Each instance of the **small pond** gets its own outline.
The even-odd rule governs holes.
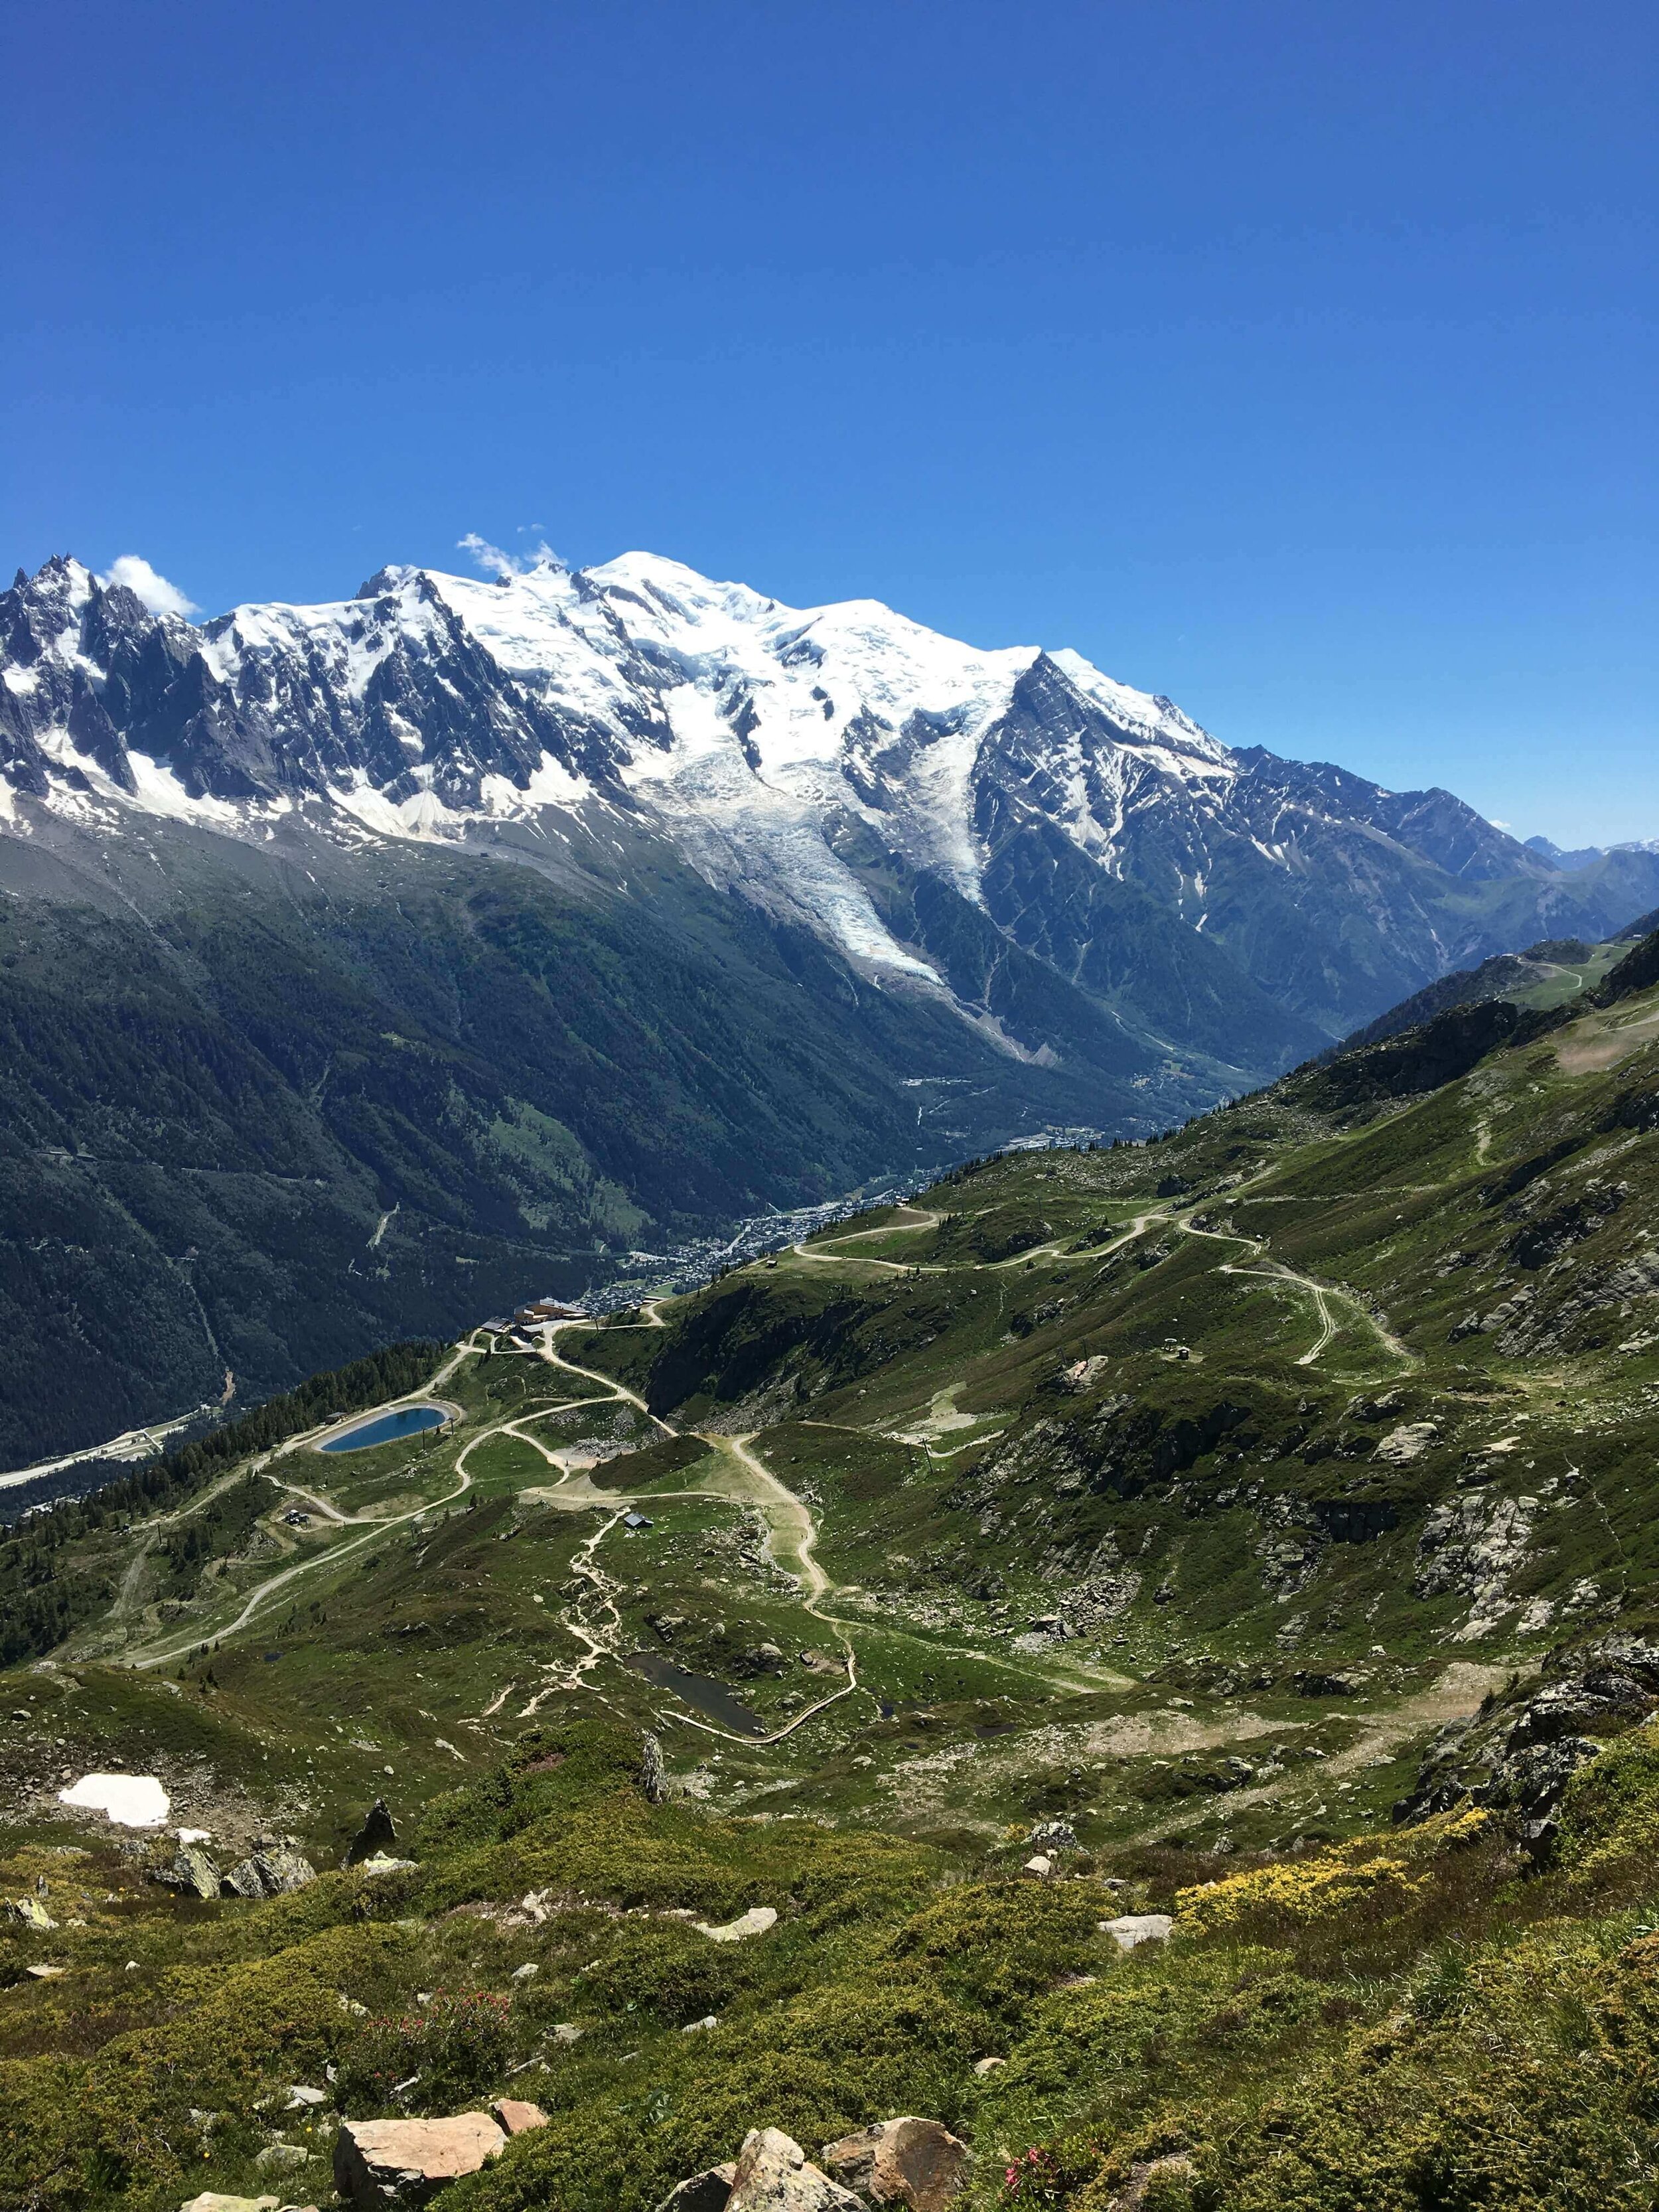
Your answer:
[[[658,1653],[647,1651],[629,1655],[626,1663],[657,1686],[669,1690],[707,1718],[736,1734],[760,1736],[769,1734],[767,1722],[742,1704],[723,1683],[684,1669]]]
[[[328,1453],[351,1451],[395,1441],[443,1425],[448,1417],[441,1408],[428,1404],[395,1409],[367,1422],[345,1428],[320,1444],[318,1449]]]

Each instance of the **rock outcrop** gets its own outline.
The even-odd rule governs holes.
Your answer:
[[[1109,1934],[1122,1950],[1128,1951],[1143,1942],[1168,1941],[1174,1925],[1172,1915],[1155,1912],[1138,1915],[1124,1915],[1100,1923],[1102,1932]]]
[[[741,1941],[769,1931],[779,1917],[776,1910],[769,1906],[757,1906],[731,1922],[715,1926],[699,1921],[693,1923],[699,1932],[715,1942],[726,1943]]]
[[[731,2196],[737,2169],[736,2161],[727,2161],[693,2175],[680,2182],[657,2209],[657,2212],[726,2212]]]
[[[0,1917],[38,1933],[50,1932],[57,1929],[58,1923],[37,1898],[26,1896],[6,1901],[0,1909]]]
[[[376,1856],[395,1856],[398,1840],[393,1820],[383,1797],[375,1800],[348,1848],[343,1865],[352,1868]]]
[[[1643,1719],[1659,1705],[1659,1645],[1632,1634],[1613,1634],[1585,1647],[1550,1655],[1543,1685],[1530,1696],[1469,1720],[1449,1722],[1430,1742],[1413,1792],[1393,1808],[1396,1823],[1412,1823],[1467,1801],[1516,1815],[1525,1849],[1535,1858],[1547,1858],[1553,1846],[1559,1802],[1575,1771],[1600,1755],[1604,1743],[1584,1731],[1595,1728],[1613,1734]]]
[[[171,1861],[152,1870],[154,1881],[185,1894],[193,1894],[205,1901],[221,1897],[223,1877],[200,1843],[182,1844]]]
[[[220,1893],[253,1900],[290,1893],[316,1881],[316,1871],[301,1852],[289,1844],[262,1844],[221,1879]]]
[[[660,1741],[654,1734],[647,1731],[642,1736],[640,1775],[640,1786],[648,1802],[655,1806],[663,1802],[666,1793],[666,1777]]]
[[[866,2212],[860,2199],[807,2160],[800,2145],[777,2128],[751,2130],[739,2152],[726,2212]]]
[[[945,2212],[966,2185],[972,2159],[967,2146],[936,2120],[905,2115],[879,2122],[825,2146],[821,2154],[823,2168],[833,2179],[876,2206],[901,2205],[914,2212]]]
[[[446,2118],[377,2120],[342,2124],[332,2153],[334,2179],[340,2195],[364,2212],[388,2212],[388,2208],[414,2208],[422,2204],[449,2182],[477,2171],[505,2147],[508,2136],[489,2114],[471,2112]]]

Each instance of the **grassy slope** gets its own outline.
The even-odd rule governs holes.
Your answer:
[[[933,2110],[972,2135],[988,2197],[1019,2153],[1018,2198],[1102,2206],[1131,2151],[1189,2144],[1197,2172],[1170,2201],[1223,2206],[1644,2205],[1656,1969],[1648,1942],[1659,1751],[1640,1730],[1576,1782],[1557,1869],[1528,1879],[1501,1821],[1385,1832],[1431,1730],[1533,1671],[1551,1644],[1654,1620],[1656,1566],[1650,1487],[1658,1344],[1646,1340],[1659,994],[1645,992],[1490,1058],[1442,1091],[1356,1105],[1325,1074],[1304,1075],[1152,1146],[1007,1158],[629,1325],[559,1337],[562,1370],[509,1352],[466,1358],[441,1389],[467,1416],[443,1441],[325,1460],[301,1448],[264,1470],[364,1520],[301,1528],[227,1513],[193,1593],[179,1526],[96,1539],[128,1601],[36,1671],[5,1681],[10,1895],[44,1873],[58,1932],[12,1937],[9,1959],[70,1963],[70,1976],[0,1996],[15,2202],[173,2203],[198,2186],[255,2187],[264,2096],[337,2060],[349,2110],[383,2109],[387,2063],[446,2110],[512,2080],[555,2117],[459,2203],[641,2207],[765,2119],[805,2140],[886,2110]],[[370,1794],[423,1816],[417,1874],[377,1891],[343,1875],[271,1906],[177,1905],[51,1796],[63,1771],[115,1764],[163,1772],[183,1817],[234,1844],[276,1826],[331,1863]],[[726,1680],[781,1740],[722,1740],[609,1656],[648,1647]],[[1078,1832],[1081,1878],[1045,1887],[1018,1879],[1030,1822],[1061,1813]],[[1181,1904],[1186,1933],[1122,1961],[1096,1925],[1112,1909]],[[759,1902],[781,1910],[774,1936],[719,1952],[665,1909],[724,1916]],[[429,2007],[407,2031],[373,2027],[429,1990],[512,1992],[505,2027]],[[677,1794],[652,1809],[633,1781],[641,1724],[663,1735]],[[827,1584],[812,1611],[774,1561],[799,1567],[805,1505]],[[243,1632],[222,1633],[259,1584],[296,1566]],[[536,1924],[507,1909],[530,1889],[552,1893]],[[614,1508],[635,1496],[653,1526],[627,1533]],[[322,2169],[280,2185],[297,2199],[327,2188]],[[1418,1457],[1382,1440],[1432,1423]]]

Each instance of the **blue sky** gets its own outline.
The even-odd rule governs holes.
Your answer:
[[[1174,696],[1226,741],[1337,761],[1394,785],[1443,781],[1498,819],[1567,842],[1659,835],[1654,587],[1654,273],[1659,20],[1650,4],[1259,4],[1259,0],[770,2],[527,0],[495,5],[58,0],[9,17],[0,373],[0,557],[30,567],[57,549],[102,566],[137,553],[210,611],[242,599],[340,597],[387,559],[464,567],[463,532],[590,562],[642,546],[801,604],[868,594],[975,642],[1072,644],[1119,678]]]

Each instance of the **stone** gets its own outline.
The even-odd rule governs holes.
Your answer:
[[[678,2184],[658,2208],[656,2212],[726,2212],[737,2169],[735,2161],[728,2161],[689,2177]]]
[[[510,1978],[514,1982],[525,1982],[536,1978],[539,1970],[537,1961],[526,1961],[514,1970]]]
[[[282,2200],[272,2195],[262,2195],[257,2198],[210,2191],[202,2192],[181,2206],[180,2212],[276,2212]]]
[[[386,2208],[422,2205],[448,2182],[476,2172],[504,2148],[508,2137],[493,2118],[483,2112],[468,2112],[449,2118],[428,2119],[392,2119],[343,2123],[337,2134],[333,2155],[334,2179],[339,2193],[365,2212],[386,2212]]]
[[[392,1820],[384,1798],[377,1798],[369,1809],[360,1828],[349,1845],[343,1863],[346,1868],[356,1866],[374,1856],[394,1852],[398,1840]]]
[[[1048,1879],[1053,1876],[1055,1868],[1054,1860],[1047,1855],[1040,1853],[1035,1855],[1024,1864],[1023,1871],[1036,1879]]]
[[[204,1900],[216,1899],[222,1894],[222,1875],[198,1841],[182,1844],[173,1859],[164,1866],[155,1869],[151,1878],[161,1885],[187,1894],[193,1894]]]
[[[256,2170],[263,2173],[295,2171],[307,2164],[311,2154],[303,2147],[279,2141],[269,2144],[258,2154],[253,2161]]]
[[[1400,1425],[1380,1439],[1373,1456],[1376,1461],[1393,1465],[1410,1464],[1421,1457],[1438,1442],[1438,1430],[1434,1423],[1426,1421]]]
[[[491,2113],[507,2136],[512,2137],[546,2124],[546,2115],[539,2106],[530,2101],[503,2098],[496,2100],[490,2106]]]
[[[287,2109],[291,2111],[313,2109],[325,2105],[328,2100],[328,2093],[325,2090],[310,2085],[296,2084],[290,2088]]]
[[[221,1894],[252,1900],[295,1893],[317,1880],[315,1870],[298,1850],[285,1845],[263,1845],[221,1878]]]
[[[28,1977],[40,1980],[46,1980],[62,1978],[68,1972],[68,1969],[61,1965],[38,1963],[28,1966],[25,1971]]]
[[[655,1734],[646,1732],[642,1735],[640,1784],[642,1792],[649,1803],[658,1806],[664,1802],[666,1790],[665,1770],[660,1742]]]
[[[879,2122],[823,2147],[821,2163],[831,2177],[877,2206],[902,2205],[913,2212],[944,2212],[965,2187],[972,2159],[967,2146],[936,2120],[906,2115]]]
[[[778,1915],[775,1908],[758,1905],[732,1921],[720,1925],[711,1925],[699,1920],[692,1924],[712,1941],[723,1943],[737,1942],[767,1932],[776,1923]]]
[[[552,2041],[568,2047],[579,2040],[583,2032],[580,2027],[571,2023],[557,2023],[550,2031]]]
[[[680,2032],[686,2034],[714,2030],[719,2025],[718,2015],[709,2014],[684,2025]]]
[[[1174,1924],[1172,1915],[1160,1913],[1126,1915],[1100,1923],[1101,1931],[1111,1935],[1122,1951],[1127,1952],[1145,1942],[1164,1942],[1169,1939]]]
[[[1362,1686],[1358,1679],[1351,1674],[1311,1670],[1298,1670],[1293,1676],[1293,1684],[1297,1694],[1310,1698],[1355,1696]]]
[[[44,1933],[55,1929],[58,1924],[37,1898],[27,1896],[6,1901],[3,1909],[3,1917],[34,1932]]]
[[[411,1860],[378,1853],[358,1863],[356,1870],[365,1878],[376,1878],[413,1869],[417,1863]]]
[[[776,2128],[751,2130],[741,2148],[726,2212],[865,2212],[860,2200],[807,2160],[800,2145]]]
[[[1025,1838],[1028,1844],[1047,1854],[1060,1851],[1075,1851],[1080,1848],[1077,1834],[1070,1823],[1060,1819],[1037,1823]]]
[[[972,2070],[975,2076],[983,2079],[997,2069],[1005,2066],[1007,2063],[1006,2058],[999,2056],[986,2056],[974,2062]]]

